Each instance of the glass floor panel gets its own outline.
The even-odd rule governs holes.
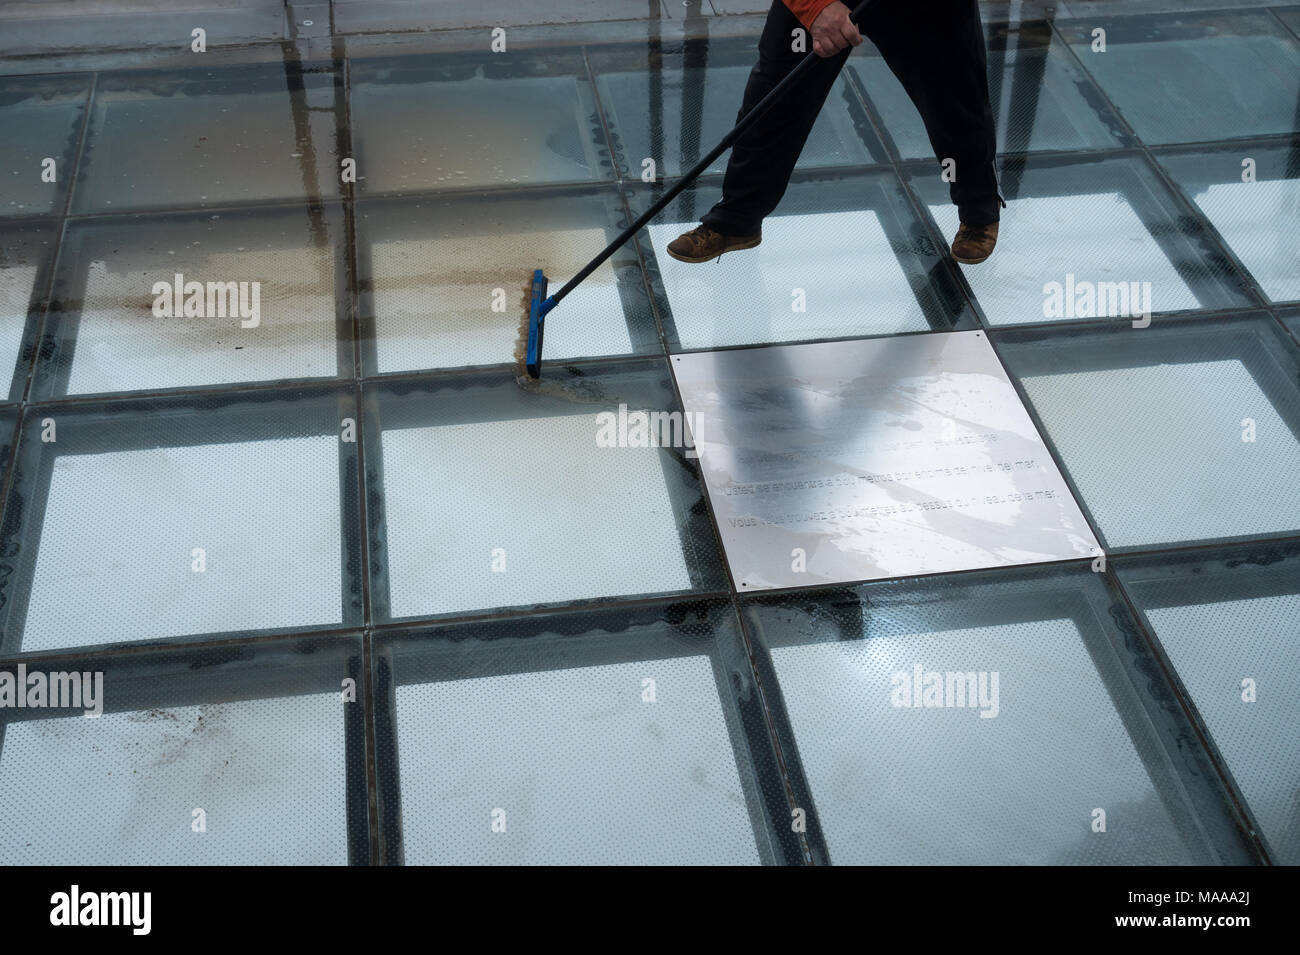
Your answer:
[[[1129,17],[1115,16],[1057,24],[1081,61],[1138,136],[1149,145],[1196,142],[1298,132],[1296,106],[1300,93],[1300,43],[1265,10],[1216,13]],[[1093,52],[1093,29],[1105,29],[1105,52]]]
[[[20,475],[8,501],[6,550],[18,560],[15,572],[6,578],[5,645],[9,651],[32,652],[169,637],[339,625],[344,621],[343,534],[347,524],[342,513],[350,488],[341,484],[339,422],[348,410],[341,395],[304,393],[294,398],[276,395],[164,400],[151,405],[80,407],[48,414],[28,413],[19,450]],[[287,510],[278,494],[263,493],[262,488],[293,488],[295,507]]]
[[[1191,803],[1179,797],[1176,739],[1165,727],[1166,708],[1144,711],[1125,671],[1132,667],[1098,575],[1084,569],[959,583],[878,584],[843,590],[753,599],[745,603],[746,624],[761,649],[760,672],[772,674],[784,752],[808,788],[795,796],[815,806],[818,828],[832,864],[1179,864],[1208,859]]]
[[[350,322],[338,303],[347,301],[340,251],[344,229],[340,208],[328,207],[135,217],[127,221],[91,219],[73,221],[67,229],[54,297],[57,304],[37,382],[41,396],[138,391],[337,375],[341,340],[346,368],[352,365]]]
[[[608,191],[571,193],[541,198],[492,200],[487,217],[482,199],[367,201],[359,205],[358,222],[363,324],[375,353],[365,355],[372,374],[446,367],[510,363],[520,329],[522,284],[531,279],[534,268],[543,268],[554,292],[594,256],[628,223],[620,195],[611,187]],[[571,293],[546,327],[545,354],[547,360],[622,355],[660,350],[658,329],[634,246],[625,246]]]
[[[1279,864],[1300,864],[1300,742],[1293,728],[1300,723],[1300,651],[1296,623],[1300,616],[1300,557],[1294,544],[1268,550],[1230,553],[1214,561],[1185,559],[1118,567],[1120,579],[1146,617],[1195,704],[1262,829]]]
[[[712,182],[689,189],[647,228],[651,278],[665,299],[665,333],[673,350],[775,342],[852,337],[970,326],[970,315],[891,172],[793,183],[776,214],[764,222],[762,243],[754,250],[726,254],[713,262],[690,264],[678,262],[664,251],[668,243],[693,226],[720,193]],[[636,195],[633,212],[653,201],[653,195]]]
[[[838,583],[1094,556],[1098,545],[982,331],[970,331],[854,342],[807,344],[673,356],[672,365],[692,427],[735,585],[744,591]]]
[[[0,216],[16,216],[61,213],[65,204],[90,84],[87,76],[10,77],[0,78],[0,124],[6,131],[0,142]]]
[[[700,564],[699,556],[712,557],[712,546],[698,512],[701,492],[695,467],[683,448],[656,446],[643,423],[640,434],[626,423],[650,411],[671,412],[674,404],[665,366],[657,361],[603,369],[599,376],[566,379],[557,369],[531,394],[501,375],[383,393],[369,404],[379,442],[370,460],[381,460],[386,534],[372,561],[388,569],[389,615],[396,618],[684,591],[719,584],[717,565]],[[571,540],[577,551],[564,557],[555,550],[558,540]],[[616,514],[620,532],[607,533],[608,521]]]
[[[360,703],[343,704],[340,686],[358,673],[362,641],[354,638],[259,644],[234,655],[218,650],[61,660],[47,671],[33,666],[28,674],[73,674],[99,705],[86,706],[0,711],[4,738],[0,758],[0,862],[9,865],[192,865],[347,864],[350,852],[366,857],[365,773]],[[15,679],[19,672],[6,664],[4,674]],[[103,715],[85,718],[97,708]]]
[[[674,177],[694,166],[734,125],[755,56],[754,45],[748,40],[741,43],[722,41],[675,44],[669,47],[603,51],[591,60],[611,137],[617,145],[619,176],[638,179],[650,171],[643,160],[652,159],[656,177]],[[799,159],[799,168],[866,164],[885,159],[860,101],[843,76],[836,80]],[[708,169],[718,174],[725,170],[728,154],[721,156]]]
[[[1044,22],[1026,22],[1015,30],[997,30],[987,37],[991,99],[999,104],[995,115],[999,153],[1106,148],[1123,144],[1125,136],[1109,109],[1098,103],[1085,75],[1074,62],[1070,52]],[[904,160],[933,158],[934,153],[922,119],[899,81],[875,50],[864,45],[868,54],[851,58],[848,65],[889,133],[895,153]]]
[[[339,81],[330,71],[256,64],[191,72],[137,72],[99,76],[72,206],[78,212],[92,212],[178,208],[338,196],[340,158],[337,154],[334,113]]]
[[[580,54],[552,51],[545,55],[513,54],[508,61],[484,61],[483,56],[432,60],[420,57],[355,62],[352,67],[351,96],[359,187],[367,195],[473,187],[583,181],[612,178],[611,164]]]
[[[47,220],[0,223],[0,393],[12,400],[21,399],[26,381],[26,360],[18,367],[19,358],[23,355],[25,338],[35,335],[35,318],[38,318],[58,237],[56,224]]]
[[[376,658],[381,699],[376,724],[389,860],[402,854],[407,864],[754,864],[782,853],[765,805],[783,820],[790,815],[784,792],[771,770],[774,763],[752,677],[729,604],[645,607],[628,612],[543,615],[482,625],[464,625],[382,638]],[[391,819],[400,800],[400,845]],[[579,828],[587,837],[569,838]]]
[[[1003,186],[1008,206],[1003,210],[996,254],[985,263],[960,268],[989,324],[1006,325],[1103,317],[1145,321],[1150,315],[1229,305],[1245,306],[1251,303],[1222,262],[1222,256],[1198,227],[1187,224],[1172,198],[1142,161],[1126,157],[1084,162],[1033,160],[1003,170]],[[917,171],[910,182],[928,206],[942,237],[955,236],[960,218],[937,174]]]
[[[1290,533],[1300,529],[1300,497],[1295,494],[1295,476],[1300,470],[1300,392],[1297,388],[1296,353],[1270,318],[1244,316],[1228,320],[1141,329],[1090,330],[1066,339],[999,334],[1002,356],[1021,383],[1108,549]]]
[[[1245,144],[1230,151],[1201,149],[1194,153],[1182,151],[1161,153],[1158,159],[1187,196],[1206,215],[1228,247],[1273,302],[1300,300],[1300,242],[1295,231],[1300,218],[1300,140],[1289,144]],[[1247,159],[1253,161],[1253,169],[1243,168]]]

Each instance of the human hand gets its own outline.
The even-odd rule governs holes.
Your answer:
[[[819,57],[829,57],[847,47],[859,45],[864,41],[856,26],[850,18],[850,8],[837,0],[821,11],[812,24],[813,50]]]

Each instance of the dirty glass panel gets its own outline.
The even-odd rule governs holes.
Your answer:
[[[1001,354],[1022,385],[1107,545],[1120,548],[1295,532],[1300,526],[1300,497],[1294,493],[1294,476],[1300,470],[1300,395],[1297,390],[1295,353],[1267,316],[1245,316],[1228,320],[1141,329],[1092,330],[1069,338],[1000,336]]]
[[[1102,18],[1060,23],[1058,27],[1082,62],[1139,137],[1148,145],[1206,141],[1297,132],[1296,102],[1300,95],[1300,44],[1266,10],[1216,13]],[[1092,32],[1099,27],[1105,30],[1105,50],[1094,49],[1098,39]]]
[[[66,678],[79,697],[59,695],[57,708],[4,709],[0,750],[0,862],[12,865],[246,865],[291,864],[333,865],[368,861],[362,704],[342,702],[341,685],[360,676],[361,640],[352,637],[265,643],[254,646],[88,658],[53,658],[22,672],[12,663],[0,667],[13,680],[20,674]]]
[[[607,192],[584,191],[560,196],[445,200],[376,200],[359,203],[357,219],[363,331],[367,339],[367,367],[380,373],[511,362],[522,319],[522,286],[542,267],[554,293],[607,244],[627,222],[620,195],[611,187]],[[603,357],[660,350],[659,337],[645,283],[633,246],[625,246],[564,299],[563,305],[546,324],[545,359]]]
[[[354,140],[358,157],[358,184],[365,195],[445,190],[458,188],[583,181],[612,178],[612,169],[581,55],[573,51],[519,52],[498,60],[481,55],[414,57],[359,61],[352,63],[351,94]]]
[[[665,299],[665,333],[673,349],[694,349],[746,344],[853,337],[968,326],[970,317],[933,245],[890,172],[829,178],[803,179],[792,184],[777,212],[763,223],[763,242],[755,249],[728,253],[713,262],[685,264],[671,258],[664,249],[681,233],[698,225],[698,218],[721,196],[716,180],[688,189],[646,231],[645,251],[652,280]],[[633,212],[650,205],[655,194],[646,189],[633,196]]]
[[[1173,558],[1117,567],[1120,579],[1151,625],[1241,789],[1279,864],[1296,864],[1300,859],[1300,821],[1296,813],[1296,794],[1300,787],[1300,741],[1293,729],[1300,721],[1300,701],[1293,689],[1300,683],[1300,651],[1296,623],[1300,616],[1300,551],[1286,544],[1194,559]]]
[[[73,168],[90,83],[88,74],[65,74],[52,76],[0,78],[0,125],[6,132],[0,139],[0,216],[20,216],[62,213]]]
[[[654,160],[653,175],[675,177],[694,166],[735,124],[750,71],[758,56],[753,39],[712,41],[702,38],[592,52],[591,61],[601,102],[616,149],[620,176],[639,179],[648,171],[643,160]],[[842,75],[832,88],[799,159],[800,168],[867,164],[884,158],[861,104]],[[724,154],[709,167],[710,172],[724,171],[729,154]]]
[[[805,782],[830,863],[844,864],[1180,864],[1209,858],[1177,781],[1177,770],[1165,747],[1172,742],[1144,710],[1111,643],[1115,632],[1096,576],[1084,567],[1073,572],[958,583],[934,579],[911,585],[884,585],[746,601],[746,625],[762,648],[761,671],[773,673],[783,708],[776,718],[788,736],[782,747]]]
[[[16,400],[21,398],[25,386],[26,368],[47,287],[57,241],[57,224],[49,220],[0,224],[0,394]]]
[[[1244,266],[1270,300],[1276,302],[1300,300],[1300,247],[1297,243],[1296,226],[1300,219],[1300,143],[1278,145],[1254,142],[1229,150],[1220,149],[1162,153],[1158,158],[1186,195],[1212,223],[1224,243]]]
[[[774,832],[770,820],[790,817],[751,672],[730,605],[720,602],[555,614],[383,636],[376,651],[379,778],[389,861],[400,852],[406,864],[753,864],[780,860],[790,840]],[[396,811],[400,795],[401,847],[390,815]]]
[[[342,87],[328,62],[305,64],[288,59],[283,66],[255,64],[190,72],[143,71],[99,76],[73,206],[80,213],[192,207],[337,196],[340,164],[333,113]]]
[[[991,100],[998,102],[995,118],[999,153],[1100,148],[1121,145],[1123,135],[1110,110],[1102,104],[1062,43],[1053,36],[1047,22],[1025,22],[1017,29],[995,28],[987,38]],[[848,69],[853,73],[876,110],[898,155],[904,160],[930,158],[934,155],[925,127],[915,106],[884,60],[870,48],[866,55],[850,58]]]
[[[366,462],[383,462],[376,480],[384,493],[384,535],[371,563],[388,568],[389,616],[404,617],[673,592],[720,585],[696,464],[688,453],[664,363],[639,362],[578,374],[550,364],[539,387],[523,390],[509,375],[474,376],[390,389],[370,401],[367,434],[379,437]]]
[[[347,317],[341,209],[331,207],[78,220],[68,226],[56,284],[52,347],[46,349],[37,382],[45,396],[146,390],[337,375],[340,346],[351,371],[351,327]]]
[[[1135,158],[1113,158],[1086,162],[1046,159],[1019,161],[1003,166],[1002,185],[1008,207],[1002,210],[997,249],[986,263],[959,267],[987,320],[994,326],[1091,318],[1146,319],[1149,315],[1220,306],[1251,304],[1201,226],[1185,217],[1149,168]],[[927,205],[942,236],[951,242],[960,219],[937,172],[917,170],[909,181]]]

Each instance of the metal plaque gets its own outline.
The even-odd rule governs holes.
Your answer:
[[[742,591],[818,585],[1054,561],[1101,554],[1099,545],[982,330],[900,336],[869,340],[787,345],[676,355],[671,360],[735,584]]]

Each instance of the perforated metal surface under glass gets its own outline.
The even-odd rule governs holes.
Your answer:
[[[1279,862],[1292,865],[1300,861],[1300,819],[1297,815],[1297,794],[1300,790],[1300,744],[1291,729],[1300,717],[1300,658],[1296,622],[1300,615],[1300,557],[1294,544],[1266,548],[1245,548],[1193,559],[1123,562],[1118,574],[1145,615],[1187,690]]]
[[[758,598],[745,602],[746,618],[761,650],[759,669],[779,686],[777,720],[785,753],[799,764],[796,799],[816,806],[819,829],[811,839],[831,862],[846,864],[1100,864],[1209,862],[1214,855],[1197,820],[1197,793],[1173,793],[1166,784],[1181,756],[1177,739],[1169,735],[1169,699],[1144,707],[1130,682],[1133,658],[1108,610],[1101,578],[1085,569],[935,580]],[[1016,770],[1027,759],[1033,768]]]

